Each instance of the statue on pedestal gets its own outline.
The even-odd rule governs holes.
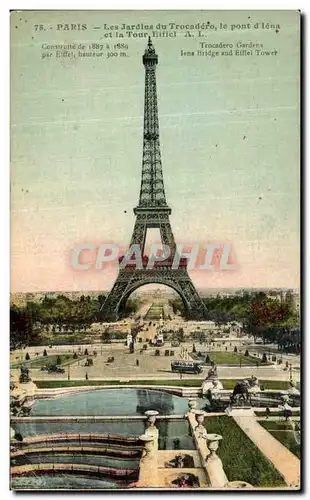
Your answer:
[[[256,376],[251,376],[251,378],[241,380],[237,382],[234,388],[233,393],[230,399],[231,404],[235,403],[239,404],[244,403],[251,403],[250,393],[260,390],[258,380]]]

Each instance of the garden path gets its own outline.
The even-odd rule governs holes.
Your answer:
[[[232,416],[237,424],[256,445],[268,459],[272,462],[274,466],[282,475],[288,486],[295,487],[300,487],[300,460],[257,422],[256,418],[252,413],[252,409],[247,415],[245,410],[241,410],[238,412],[236,410]]]

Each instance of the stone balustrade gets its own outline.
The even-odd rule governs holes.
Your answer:
[[[204,424],[204,419],[207,414],[204,411],[195,409],[196,405],[194,401],[189,401],[190,410],[187,415],[188,420],[192,431],[195,444],[200,457],[201,463],[206,473],[209,482],[209,486],[213,488],[222,488],[226,486],[228,482],[227,476],[224,471],[221,459],[217,456],[216,452],[218,448],[219,442],[222,438],[222,436],[212,434],[208,434]]]

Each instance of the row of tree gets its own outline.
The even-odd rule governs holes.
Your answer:
[[[43,333],[56,334],[66,334],[85,333],[92,323],[100,321],[99,311],[101,306],[105,299],[103,294],[96,297],[87,296],[82,295],[79,299],[71,299],[65,295],[60,294],[55,297],[45,295],[40,302],[29,301],[23,306],[12,305],[10,309],[11,348],[17,348],[31,344],[34,345],[39,344]],[[139,300],[134,297],[127,300],[124,310],[122,311],[124,316],[134,313],[139,308]]]
[[[12,305],[10,309],[11,345],[14,348],[26,345],[39,343],[40,339],[40,333],[45,332],[56,334],[64,332],[71,333],[86,331],[89,326],[98,319],[98,315],[100,306],[104,300],[104,296],[100,295],[94,298],[82,295],[79,299],[73,299],[61,294],[55,297],[44,296],[40,302],[27,302],[25,306],[20,306]]]
[[[245,292],[226,297],[220,296],[205,298],[206,312],[206,319],[211,320],[224,328],[227,323],[233,323],[241,325],[242,331],[253,336],[254,340],[261,337],[264,342],[277,342],[280,349],[293,352],[300,352],[300,342],[299,316],[294,305],[292,294],[288,292],[284,300],[266,294],[262,292]],[[98,297],[82,296],[74,300],[61,294],[55,297],[44,296],[40,302],[29,302],[23,307],[12,306],[10,311],[11,333],[11,347],[15,348],[26,345],[39,343],[42,330],[53,334],[62,333],[70,334],[82,332],[86,332],[91,324],[100,320],[99,309],[105,298],[102,294]],[[127,302],[124,314],[130,314],[136,311],[139,306],[139,300],[131,297]],[[174,311],[185,311],[182,301],[177,298],[169,302]],[[184,340],[184,332],[182,328],[172,336],[179,341]],[[201,333],[197,333],[199,340],[204,340]]]
[[[260,337],[264,343],[271,342],[277,343],[280,349],[290,352],[300,352],[300,321],[299,314],[295,306],[293,295],[289,290],[284,297],[262,292],[245,292],[228,296],[222,296],[218,294],[217,296],[207,297],[203,299],[206,307],[206,312],[205,319],[212,321],[218,326],[223,326],[224,330],[228,322],[232,326],[237,324],[241,325],[242,332],[253,336],[254,342]],[[169,302],[174,311],[185,315],[184,305],[180,298],[175,298]],[[194,334],[194,340],[205,341],[205,335],[202,331]]]

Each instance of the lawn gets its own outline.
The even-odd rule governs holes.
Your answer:
[[[269,431],[272,436],[273,436],[279,441],[295,455],[300,459],[300,444],[297,443],[294,436],[294,432],[292,431],[292,427],[291,422],[266,420],[267,421],[259,421],[260,425],[262,425],[265,429]]]
[[[272,364],[270,363],[262,363],[262,359],[257,357],[251,356],[245,356],[244,354],[232,352],[224,351],[213,351],[202,354],[204,358],[209,354],[210,359],[219,365],[235,365],[240,366],[240,361],[242,366],[250,366],[258,364],[256,363],[262,364],[265,366]]]
[[[229,481],[233,481],[240,480],[248,482],[254,486],[261,487],[273,487],[286,486],[285,482],[282,476],[256,446],[237,425],[231,417],[225,416],[207,417],[205,420],[205,426],[209,434],[214,433],[220,434],[223,438],[219,445],[218,454],[222,461],[224,469]]]
[[[272,411],[270,415],[271,420],[272,418],[273,417],[283,417],[283,411]],[[257,411],[256,410],[255,415],[259,417],[264,417],[266,416],[266,412],[265,410],[263,411]],[[300,416],[300,411],[299,409],[297,410],[292,410],[292,416]]]
[[[203,380],[197,379],[173,380],[133,380],[126,382],[122,382],[115,380],[108,381],[108,380],[54,380],[42,380],[34,381],[39,388],[75,387],[86,386],[129,385],[127,386],[134,385],[169,386],[180,387],[201,387],[202,381]],[[284,381],[262,380],[259,382],[267,389],[287,389],[289,386],[289,382]],[[224,389],[233,389],[237,381],[233,379],[221,379]]]
[[[163,305],[159,303],[153,303],[150,307],[144,319],[147,321],[150,320],[158,320],[162,317],[165,318],[164,309]]]
[[[85,356],[81,356],[77,359],[73,358],[73,354],[67,353],[63,354],[42,356],[38,357],[34,357],[27,361],[20,362],[16,363],[12,363],[11,368],[17,368],[24,364],[30,368],[41,368],[42,366],[59,364],[65,366],[73,363],[79,360],[84,359]],[[60,357],[61,363],[57,363],[58,358]]]
[[[263,380],[259,379],[259,382],[260,386],[263,386],[265,390],[273,389],[276,390],[284,390],[289,389],[290,386],[289,381],[275,380]],[[223,385],[224,389],[233,389],[237,381],[237,379],[220,379]]]

